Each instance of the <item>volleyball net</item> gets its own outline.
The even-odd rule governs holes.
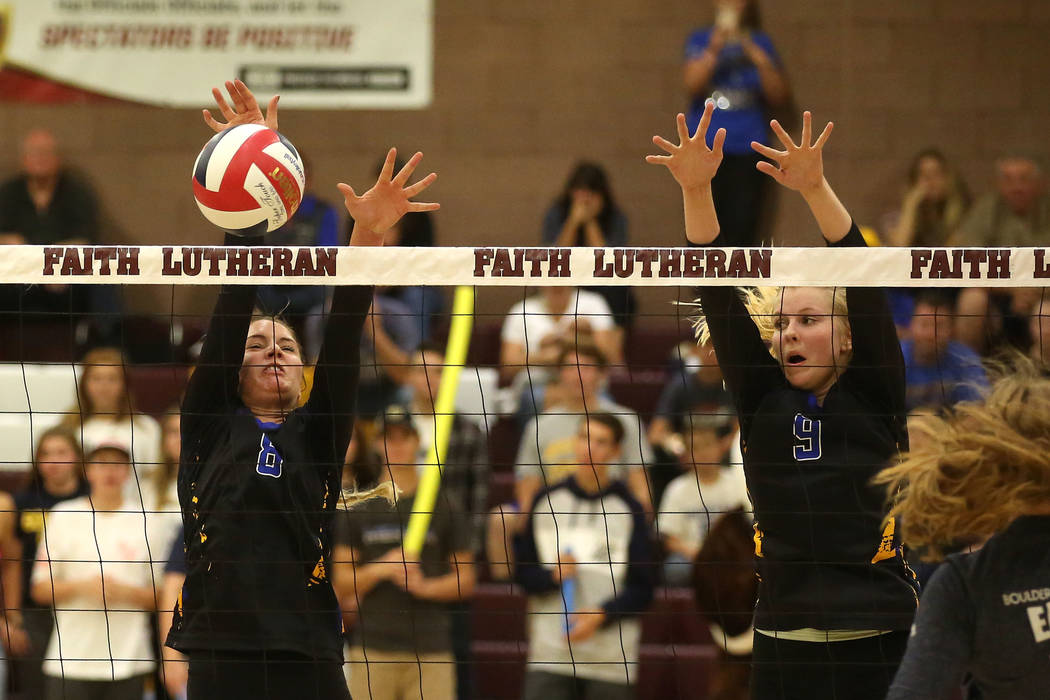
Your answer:
[[[916,415],[976,397],[986,380],[982,361],[1007,350],[1043,359],[1043,337],[1050,339],[1046,249],[758,248],[340,248],[136,246],[9,246],[1,249],[0,486],[15,494],[3,540],[24,549],[18,558],[3,550],[6,624],[27,645],[16,665],[16,687],[40,675],[105,680],[143,676],[158,695],[177,697],[182,658],[159,648],[171,616],[148,617],[172,608],[181,586],[182,511],[174,492],[179,445],[178,406],[207,328],[216,285],[259,285],[258,308],[285,316],[302,342],[308,399],[332,286],[376,285],[376,298],[363,333],[354,439],[347,453],[342,485],[358,494],[390,480],[413,506],[366,501],[336,515],[333,556],[308,573],[314,586],[333,581],[346,627],[346,672],[355,697],[391,698],[393,683],[416,682],[428,697],[516,698],[531,671],[632,685],[638,698],[699,697],[746,683],[756,591],[754,523],[742,462],[734,400],[724,387],[717,357],[694,339],[696,286],[883,288],[907,359],[907,409]],[[132,464],[118,511],[130,511],[133,521],[95,506],[81,464],[107,448],[123,449]],[[156,606],[100,590],[68,595],[66,582],[96,579],[155,591]],[[360,567],[385,563],[392,567],[362,594]],[[793,428],[804,453],[812,426]]]

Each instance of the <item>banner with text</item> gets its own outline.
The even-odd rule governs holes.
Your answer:
[[[676,286],[680,285],[773,286],[944,287],[1050,287],[1050,256],[1045,248],[754,248],[525,248],[503,247],[365,247],[73,246],[19,246],[0,246],[0,283],[88,284],[93,283],[148,284],[197,284],[208,281],[225,284],[343,285],[347,284],[456,286],[461,285],[502,286]]]
[[[339,0],[8,0],[0,3],[0,52],[5,66],[88,92],[148,104],[182,107],[209,106],[210,88],[236,76],[242,79],[262,99],[279,92],[283,106],[310,108],[425,108],[432,99],[433,0],[385,0],[378,2]],[[19,99],[19,94],[7,94],[6,99]]]

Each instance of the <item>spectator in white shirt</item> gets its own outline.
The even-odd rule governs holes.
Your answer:
[[[579,336],[591,336],[613,366],[622,362],[622,339],[616,328],[608,303],[600,295],[573,287],[542,287],[540,292],[517,303],[509,310],[502,327],[500,361],[503,380],[510,380],[519,375],[526,366],[540,368],[556,364],[562,341],[576,341]]]
[[[691,580],[693,562],[713,524],[724,514],[742,506],[750,511],[742,464],[730,464],[728,460],[738,434],[734,411],[730,406],[715,406],[701,413],[694,413],[687,417],[688,451],[682,456],[687,469],[669,483],[661,500],[656,528],[668,554],[664,563],[665,583],[675,586],[687,586]]]
[[[58,503],[46,516],[44,531],[33,572],[31,590],[34,601],[55,607],[55,629],[44,658],[45,700],[141,700],[146,678],[156,664],[151,642],[149,611],[156,610],[156,587],[160,584],[151,567],[151,559],[164,560],[166,552],[151,553],[148,543],[146,518],[139,505],[126,498],[125,485],[131,474],[131,458],[127,446],[104,443],[90,452],[85,461],[86,477],[90,487],[90,495]]]

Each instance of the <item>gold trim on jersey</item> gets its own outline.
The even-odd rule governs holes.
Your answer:
[[[756,519],[753,525],[754,533],[753,539],[755,546],[755,556],[760,557],[764,556],[762,552],[762,541],[764,534],[760,528]]]
[[[888,559],[895,558],[897,551],[894,544],[895,530],[895,518],[891,517],[888,520],[885,528],[883,532],[879,546],[871,561],[872,564]]]

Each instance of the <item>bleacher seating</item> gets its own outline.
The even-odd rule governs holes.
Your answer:
[[[0,364],[0,471],[23,472],[31,467],[34,444],[41,434],[61,421],[66,413],[77,405],[75,368],[72,364],[64,363],[55,364],[6,362]]]
[[[718,650],[711,641],[706,623],[696,612],[691,592],[685,589],[658,588],[652,607],[643,617],[638,689],[638,700],[660,700],[677,697],[703,698],[706,694],[713,665],[718,658]],[[472,608],[472,650],[478,696],[487,700],[509,700],[520,697],[527,654],[526,624],[527,598],[519,588],[511,584],[490,583],[476,585]]]

